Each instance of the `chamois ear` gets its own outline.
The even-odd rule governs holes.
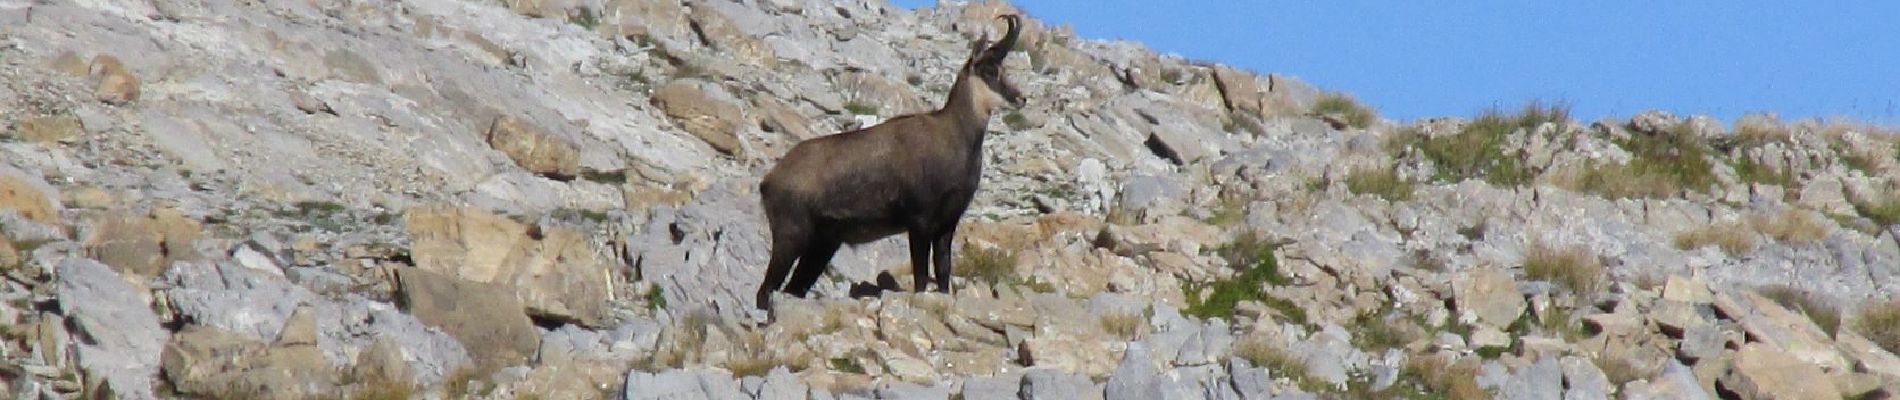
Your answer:
[[[967,60],[969,63],[973,63],[985,56],[987,48],[990,45],[987,31],[982,37],[972,43],[970,55],[969,55]]]

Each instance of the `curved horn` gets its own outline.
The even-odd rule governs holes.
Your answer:
[[[1019,36],[1020,30],[1020,16],[1012,14],[1006,14],[998,17],[1006,22],[1008,27],[1004,36],[999,40],[990,49],[993,58],[1000,59],[1013,49]]]

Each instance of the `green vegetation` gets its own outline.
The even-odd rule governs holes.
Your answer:
[[[657,283],[653,283],[645,296],[646,302],[648,309],[653,310],[664,309],[668,305],[662,289]]]
[[[1016,273],[1015,269],[1018,259],[1014,252],[1004,248],[981,248],[966,242],[959,251],[953,272],[954,276],[987,283],[992,286],[1007,284],[1021,284],[1025,283]]]
[[[1900,300],[1889,300],[1863,306],[1857,314],[1853,325],[1854,330],[1872,341],[1889,352],[1900,353]]]
[[[1235,314],[1234,308],[1239,302],[1252,300],[1261,302],[1295,323],[1307,324],[1305,311],[1290,301],[1269,295],[1264,292],[1265,285],[1283,286],[1290,283],[1290,279],[1280,273],[1274,253],[1278,246],[1249,230],[1215,251],[1236,269],[1234,276],[1203,283],[1183,282],[1182,289],[1188,304],[1182,313],[1203,318],[1226,318],[1231,320]]]
[[[1369,379],[1355,379],[1349,386],[1349,391],[1342,397],[1353,399],[1459,400],[1491,398],[1491,394],[1476,384],[1476,378],[1479,372],[1479,364],[1473,360],[1452,362],[1441,356],[1425,354],[1408,357],[1395,383],[1383,390],[1371,391]]]
[[[1362,105],[1349,94],[1336,92],[1328,92],[1320,95],[1312,105],[1309,111],[1310,115],[1325,117],[1332,117],[1344,122],[1349,126],[1357,128],[1365,128],[1377,120],[1376,114],[1370,109]]]
[[[302,219],[307,225],[294,227],[300,232],[306,232],[313,229],[331,232],[345,232],[347,226],[353,225],[346,206],[338,203],[325,201],[302,201],[293,204],[293,209],[275,212],[278,217]]]
[[[1400,318],[1392,313],[1388,306],[1380,310],[1371,310],[1356,315],[1349,325],[1353,331],[1352,339],[1355,346],[1362,349],[1378,351],[1402,347],[1424,336],[1425,332],[1410,319]]]
[[[1146,316],[1142,313],[1128,312],[1111,312],[1100,316],[1100,324],[1105,331],[1123,340],[1134,340],[1140,333],[1141,327],[1145,325]]]
[[[593,9],[586,7],[581,7],[568,16],[568,21],[585,29],[591,31],[596,29],[600,22],[599,17]]]
[[[1020,110],[1011,110],[1003,116],[1003,122],[1010,128],[1017,131],[1026,130],[1032,127],[1024,114],[1021,113]]]
[[[1812,243],[1821,240],[1829,233],[1829,229],[1810,213],[1790,207],[1773,214],[1756,214],[1749,217],[1750,227],[1757,232],[1765,234],[1778,241],[1789,243]]]
[[[878,107],[876,106],[861,102],[856,100],[853,100],[846,103],[844,107],[847,112],[854,115],[878,115]]]
[[[1604,280],[1604,268],[1594,253],[1589,249],[1579,245],[1562,248],[1553,248],[1540,241],[1532,241],[1525,250],[1524,272],[1530,279],[1550,282],[1579,295],[1588,295],[1596,292]]]
[[[1560,102],[1547,107],[1533,100],[1516,114],[1506,114],[1496,109],[1487,110],[1474,120],[1468,123],[1456,134],[1426,139],[1417,144],[1422,153],[1438,167],[1432,179],[1438,182],[1454,182],[1474,178],[1481,178],[1495,186],[1517,186],[1529,183],[1534,175],[1515,155],[1505,153],[1503,147],[1506,138],[1519,129],[1530,131],[1545,123],[1564,124],[1569,122],[1569,107]]]
[[[1618,145],[1633,154],[1628,164],[1604,164],[1592,165],[1586,170],[1576,186],[1579,190],[1596,193],[1612,198],[1663,198],[1675,196],[1684,190],[1706,191],[1716,182],[1712,162],[1712,149],[1695,135],[1690,124],[1685,122],[1676,125],[1662,132],[1641,132],[1632,128],[1628,137],[1615,140]],[[1750,173],[1765,173],[1757,170]]]
[[[1887,227],[1896,224],[1900,224],[1900,196],[1891,193],[1877,195],[1867,199],[1850,199],[1856,210],[1860,215],[1869,219],[1881,227]]]
[[[1756,245],[1754,232],[1738,222],[1725,222],[1706,225],[1681,232],[1676,235],[1673,243],[1676,248],[1683,250],[1697,249],[1711,245],[1717,245],[1726,253],[1732,256],[1739,256],[1753,251]]]
[[[610,185],[620,185],[628,182],[627,176],[625,170],[607,171],[584,170],[581,174],[581,178],[588,181]]]
[[[1400,178],[1392,168],[1372,167],[1353,169],[1346,178],[1345,182],[1349,191],[1356,194],[1371,194],[1390,202],[1401,202],[1410,200],[1414,193],[1414,187],[1412,183]]]
[[[1761,295],[1792,311],[1805,315],[1831,337],[1836,333],[1841,326],[1841,315],[1838,309],[1828,305],[1823,299],[1808,291],[1784,285],[1772,285],[1754,289],[1756,293]]]
[[[1740,180],[1747,183],[1756,184],[1776,185],[1786,188],[1794,186],[1797,181],[1791,170],[1784,168],[1778,168],[1760,163],[1745,155],[1741,155],[1734,158],[1729,164],[1736,172]]]
[[[836,357],[828,360],[832,370],[840,372],[858,374],[864,374],[867,370],[853,357]]]
[[[1316,392],[1333,389],[1322,381],[1312,377],[1306,365],[1282,348],[1268,342],[1263,338],[1245,338],[1234,343],[1234,354],[1257,367],[1263,367],[1271,371],[1275,376],[1287,378],[1303,389]]]

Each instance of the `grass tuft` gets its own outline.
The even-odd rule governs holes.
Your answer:
[[[999,248],[982,248],[966,243],[959,252],[959,256],[953,271],[954,276],[984,282],[992,286],[1003,284],[1023,284],[1022,279],[1016,275],[1015,267],[1018,261],[1017,255],[1011,250]]]
[[[1507,114],[1496,109],[1487,110],[1474,120],[1468,123],[1456,134],[1426,139],[1419,147],[1423,153],[1437,168],[1432,180],[1440,182],[1454,182],[1474,178],[1481,178],[1496,186],[1517,186],[1529,183],[1534,175],[1515,155],[1505,153],[1503,146],[1508,136],[1520,129],[1533,130],[1545,123],[1564,124],[1569,122],[1569,106],[1561,102],[1546,106],[1537,101],[1532,101],[1516,114]]]
[[[1259,301],[1296,323],[1307,324],[1304,310],[1291,302],[1265,293],[1265,285],[1285,286],[1291,279],[1280,273],[1274,253],[1279,246],[1251,231],[1247,231],[1216,250],[1236,270],[1234,276],[1203,283],[1183,282],[1182,288],[1188,304],[1182,313],[1203,318],[1225,318],[1233,321],[1236,305],[1243,301]]]
[[[1371,194],[1390,202],[1402,202],[1411,200],[1415,191],[1412,183],[1401,178],[1390,168],[1368,167],[1355,169],[1346,176],[1345,182],[1349,191],[1356,194]]]
[[[1856,210],[1860,215],[1869,219],[1882,228],[1888,227],[1900,223],[1900,196],[1893,193],[1878,194],[1869,199],[1850,199]]]
[[[1409,398],[1438,399],[1489,399],[1493,395],[1478,384],[1479,364],[1475,360],[1453,361],[1438,355],[1417,355],[1408,358],[1395,385],[1414,387],[1420,392],[1418,396]]]
[[[1110,312],[1100,317],[1100,323],[1105,331],[1123,340],[1134,340],[1139,336],[1141,329],[1145,324],[1146,317],[1140,313],[1128,312]]]
[[[1003,116],[1002,120],[1010,129],[1019,131],[1026,130],[1032,127],[1025,115],[1018,110],[1011,110]]]
[[[1525,274],[1531,279],[1551,282],[1576,294],[1582,295],[1594,293],[1601,287],[1604,279],[1604,268],[1594,253],[1589,249],[1580,245],[1558,248],[1551,247],[1540,241],[1532,241],[1526,250],[1524,265]]]
[[[1263,367],[1269,370],[1276,376],[1287,378],[1299,384],[1304,388],[1321,380],[1312,378],[1306,364],[1302,362],[1284,349],[1268,342],[1266,338],[1246,338],[1236,342],[1234,346],[1234,354],[1239,357],[1248,361],[1256,367]]]
[[[1817,242],[1825,237],[1829,232],[1828,227],[1810,213],[1792,208],[1785,208],[1774,214],[1758,214],[1750,216],[1749,221],[1750,226],[1756,231],[1767,235],[1778,241],[1788,243],[1810,243]]]
[[[1813,322],[1831,337],[1836,333],[1841,325],[1841,318],[1840,311],[1812,292],[1784,285],[1772,285],[1755,289],[1756,293],[1761,295],[1792,311],[1806,315]]]
[[[1716,181],[1712,166],[1711,148],[1695,135],[1692,124],[1683,121],[1662,132],[1646,132],[1634,131],[1626,138],[1616,140],[1617,144],[1632,153],[1632,159],[1625,166],[1634,178],[1652,182],[1667,182],[1676,188],[1706,192]],[[1660,193],[1653,191],[1642,194],[1654,197],[1673,195],[1678,189]]]
[[[846,103],[844,107],[847,112],[854,115],[878,115],[878,107],[857,101],[854,100]]]
[[[1863,306],[1856,315],[1853,325],[1854,330],[1872,341],[1889,352],[1900,354],[1900,300],[1891,300]]]
[[[1677,249],[1688,250],[1700,248],[1712,245],[1717,245],[1726,253],[1731,256],[1739,256],[1753,251],[1756,245],[1755,232],[1738,222],[1724,222],[1694,228],[1678,233],[1675,237],[1673,243]]]
[[[1324,117],[1328,116],[1336,118],[1355,128],[1364,128],[1371,125],[1377,118],[1375,113],[1369,108],[1361,104],[1349,94],[1337,92],[1328,92],[1320,95],[1312,105],[1309,111],[1311,115]]]

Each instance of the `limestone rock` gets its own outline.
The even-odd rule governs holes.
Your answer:
[[[1527,303],[1517,290],[1516,281],[1506,272],[1493,268],[1483,268],[1466,271],[1453,282],[1455,306],[1460,313],[1475,316],[1477,321],[1495,327],[1506,327],[1516,320],[1527,308]]]
[[[745,27],[738,25],[733,19],[722,13],[715,6],[696,6],[691,8],[687,16],[692,23],[695,33],[711,47],[734,57],[741,63],[769,68],[777,64],[777,59],[769,47],[756,36],[747,32]]]
[[[559,179],[571,179],[580,173],[579,152],[575,146],[567,141],[527,122],[509,115],[501,115],[494,120],[487,133],[486,140],[489,145],[505,154],[518,165],[534,173]]]
[[[89,68],[89,73],[93,80],[95,85],[93,96],[98,101],[113,105],[123,105],[138,99],[140,94],[140,81],[135,75],[128,71],[117,57],[107,54],[101,54],[94,57]]]
[[[522,307],[510,291],[499,285],[461,280],[416,267],[396,270],[397,293],[405,312],[463,342],[480,368],[498,368],[526,363],[534,355],[539,343],[540,332],[522,311]]]
[[[739,156],[744,155],[744,148],[739,135],[745,121],[745,115],[731,95],[714,83],[693,79],[671,81],[657,90],[651,101],[684,130],[710,145],[713,149],[725,154]]]
[[[605,325],[608,314],[606,302],[610,288],[609,263],[602,258],[587,235],[565,226],[531,227],[502,216],[474,208],[437,205],[411,208],[405,212],[404,221],[412,241],[411,253],[417,268],[473,282],[496,284],[512,293],[531,314],[596,326]]]
[[[1819,367],[1802,361],[1783,351],[1764,344],[1750,343],[1742,347],[1728,375],[1721,378],[1721,384],[1745,399],[1838,399],[1842,397],[1829,378]]]
[[[748,398],[739,389],[740,385],[727,371],[714,369],[677,369],[654,373],[635,370],[627,374],[624,394],[622,398],[628,400],[711,400]]]
[[[1086,375],[1062,373],[1059,369],[1043,368],[1031,368],[1023,375],[1020,392],[1023,400],[1045,400],[1068,399],[1078,400],[1103,399],[1103,391],[1093,385]]]
[[[74,328],[75,333],[86,339],[77,342],[75,356],[81,369],[85,370],[89,378],[85,385],[129,398],[153,398],[154,377],[159,370],[161,353],[169,335],[159,323],[158,317],[148,307],[138,291],[110,268],[96,261],[74,257],[60,262],[57,275],[57,299],[62,313]]]

